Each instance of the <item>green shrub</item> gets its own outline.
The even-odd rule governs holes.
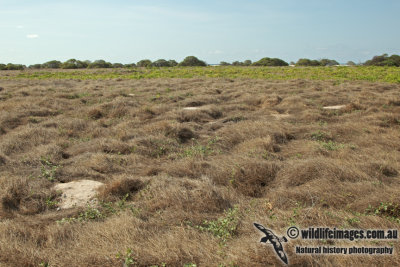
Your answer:
[[[70,59],[63,63],[62,63],[60,67],[63,69],[76,69],[87,68],[89,64],[86,62],[85,62],[78,60],[74,59]]]
[[[112,68],[122,68],[125,66],[121,63],[113,63],[112,66]]]
[[[88,68],[112,68],[112,64],[109,62],[104,61],[106,60],[97,60],[93,62],[88,65]]]
[[[203,61],[199,60],[197,57],[193,56],[187,56],[183,61],[179,63],[179,66],[207,66],[207,64]]]
[[[263,58],[258,61],[253,63],[252,65],[255,66],[286,66],[290,65],[286,62],[278,58],[270,58],[266,57],[264,58]]]
[[[174,60],[168,60],[170,67],[173,67],[178,65],[178,62]]]
[[[374,56],[372,59],[365,62],[364,65],[369,66],[393,66],[400,67],[400,56],[398,55],[393,55],[389,57],[388,54],[384,54],[380,56]]]
[[[340,65],[336,60],[326,59],[322,59],[318,62],[320,62],[320,66],[329,66]]]
[[[145,60],[139,60],[141,61],[137,62],[137,66],[140,67],[150,67],[152,65],[152,61],[148,59],[143,59]]]
[[[42,67],[42,65],[40,64],[32,64],[34,65],[29,65],[28,68],[31,69],[41,69]]]
[[[248,66],[252,65],[252,61],[250,60],[245,60],[243,63],[244,66]]]
[[[321,66],[320,62],[316,60],[312,60],[304,58],[297,60],[296,66]]]
[[[3,64],[0,64],[0,70],[23,70],[27,67],[25,65],[17,64],[8,63],[7,65]]]
[[[222,66],[227,66],[232,65],[230,63],[223,61],[221,61],[220,64]]]
[[[236,66],[243,66],[243,62],[237,61],[235,61],[231,63],[233,64],[231,65]]]
[[[136,67],[136,64],[134,63],[128,63],[130,64],[125,64],[124,67],[127,68],[131,68]]]
[[[45,68],[56,69],[60,68],[62,63],[61,62],[56,60],[51,60],[53,61],[49,61],[42,64],[42,68]]]
[[[170,67],[170,63],[167,60],[163,59],[158,59],[158,60],[153,62],[151,65],[155,67]]]

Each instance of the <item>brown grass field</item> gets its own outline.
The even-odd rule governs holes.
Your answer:
[[[318,226],[352,229],[399,229],[400,204],[400,84],[348,81],[342,82],[310,80],[275,81],[271,80],[211,78],[173,79],[162,78],[133,80],[123,79],[92,80],[52,79],[35,80],[29,79],[0,79],[0,266],[122,266],[124,261],[133,266],[283,266],[271,246],[259,243],[261,233],[255,229],[252,222],[259,222],[282,237],[291,225],[303,228]],[[296,239],[283,244],[291,266],[400,266],[399,241],[312,241]],[[60,193],[51,188],[56,184],[82,179],[95,180],[106,184],[99,190],[97,206],[57,210]],[[294,248],[298,246],[394,246],[394,256],[297,255]],[[342,110],[324,110],[329,105],[347,105]],[[194,110],[185,110],[184,107],[199,107]]]

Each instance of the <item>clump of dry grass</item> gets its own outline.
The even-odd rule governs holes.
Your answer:
[[[277,81],[242,79],[200,79],[161,79],[82,81],[72,80],[2,80],[5,89],[0,94],[0,245],[0,266],[34,266],[48,264],[52,266],[119,266],[123,260],[115,257],[119,253],[126,257],[126,249],[131,249],[130,257],[140,266],[180,266],[191,263],[200,266],[271,266],[281,264],[272,248],[258,244],[260,236],[251,224],[258,221],[282,236],[291,224],[305,229],[311,226],[328,226],[345,228],[388,229],[398,228],[400,151],[398,137],[399,125],[399,85],[362,82],[307,81],[303,80]],[[106,183],[99,191],[99,206],[56,211],[59,193],[51,189],[57,183],[81,179],[97,180]],[[400,262],[396,257],[299,256],[293,252],[296,245],[311,245],[307,242],[291,240],[284,244],[291,265],[377,265],[398,266]],[[235,224],[231,236],[223,240],[219,234],[231,231],[223,223],[228,213]],[[327,105],[346,105],[343,110],[323,110]],[[349,243],[335,241],[332,245],[347,247]],[[395,251],[399,250],[399,244],[394,242]],[[198,107],[189,111],[182,107]],[[217,229],[204,229],[212,225]],[[380,245],[389,245],[383,240]]]
[[[101,118],[105,115],[103,113],[100,109],[96,108],[91,109],[88,113],[88,116],[93,119],[96,120]]]
[[[129,196],[136,193],[142,189],[145,185],[146,184],[142,181],[134,178],[121,177],[116,179],[115,179],[103,186],[99,189],[99,199],[106,201],[110,201],[114,200],[115,202],[115,198],[121,198],[125,196]]]
[[[202,122],[202,123],[210,121],[214,119],[219,119],[222,115],[222,111],[218,108],[215,106],[209,106],[207,107],[203,107],[198,109],[190,110],[185,110],[179,111],[178,121],[181,122]]]
[[[5,156],[1,154],[0,155],[0,166],[2,166],[6,164],[7,163],[7,159],[6,156]]]
[[[169,135],[174,137],[182,143],[185,143],[197,137],[197,136],[190,127],[182,126],[180,127],[176,127],[168,129],[166,133],[167,133],[168,137]]]
[[[41,127],[29,126],[24,129],[20,131],[11,133],[11,134],[5,136],[2,141],[0,148],[6,156],[11,154],[24,152],[28,150],[33,147],[43,145],[50,143],[53,138],[58,134],[54,129],[43,128]]]
[[[49,204],[54,200],[56,196],[56,192],[48,190],[49,184],[47,180],[29,181],[29,180],[17,177],[9,177],[9,179],[2,177],[0,181],[1,187],[1,199],[0,214],[11,216],[14,214],[31,215],[42,212],[50,208],[54,208],[54,205]]]
[[[218,184],[230,186],[234,188],[240,193],[246,196],[255,197],[262,197],[266,190],[275,178],[279,169],[279,165],[274,162],[270,162],[261,160],[242,158],[227,158],[226,160],[218,162],[208,169],[209,173],[208,175]]]

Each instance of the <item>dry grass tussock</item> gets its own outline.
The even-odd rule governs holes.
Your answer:
[[[255,221],[260,222],[277,233],[285,233],[288,226],[326,226],[350,228],[398,228],[400,220],[400,184],[399,180],[400,160],[400,86],[366,82],[276,81],[241,79],[210,79],[76,80],[1,80],[0,103],[0,266],[121,266],[125,260],[133,266],[183,266],[190,263],[199,266],[277,266],[281,264],[271,247],[259,245],[259,234],[251,224]],[[400,257],[340,256],[299,256],[294,253],[295,245],[314,246],[323,243],[292,240],[284,246],[291,264],[299,266],[400,266]],[[60,193],[52,189],[55,184],[82,179],[96,180],[106,184],[98,192],[98,206],[57,211]],[[400,248],[399,242],[363,242],[367,246],[394,246],[396,254]],[[346,105],[342,110],[327,110],[322,107],[331,105]],[[331,245],[348,247],[355,243],[334,241]]]

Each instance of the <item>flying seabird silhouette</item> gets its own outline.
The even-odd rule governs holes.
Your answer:
[[[265,234],[265,237],[262,237],[260,241],[262,243],[266,243],[269,241],[273,246],[275,251],[281,260],[286,264],[288,264],[288,259],[283,249],[281,242],[287,242],[287,239],[284,235],[282,238],[278,238],[271,230],[267,229],[262,225],[257,223],[254,223],[255,227],[259,230]]]

